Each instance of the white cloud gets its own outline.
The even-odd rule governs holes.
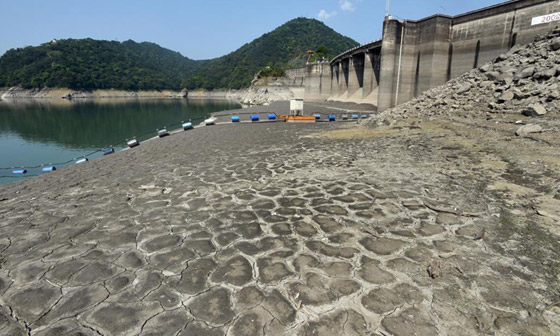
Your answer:
[[[321,20],[326,20],[336,15],[337,13],[338,12],[334,11],[329,12],[323,9],[322,8],[318,14],[318,18]]]
[[[343,11],[354,11],[356,8],[354,4],[354,3],[349,0],[339,0],[340,9]]]

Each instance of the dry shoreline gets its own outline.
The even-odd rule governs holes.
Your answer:
[[[186,98],[193,99],[231,99],[247,105],[259,105],[276,101],[287,100],[294,98],[303,98],[304,93],[302,87],[272,86],[261,86],[238,90],[216,91],[195,90],[193,91],[156,90],[142,91],[133,91],[109,89],[100,89],[89,91],[74,90],[67,88],[24,89],[18,87],[4,88],[0,88],[0,100],[17,99],[49,99],[53,100],[62,99],[67,100],[78,99],[136,99],[141,98],[162,99],[177,98],[182,99]]]
[[[15,87],[10,88],[0,88],[0,97],[4,99],[7,98],[27,98],[40,99],[45,98],[52,99],[83,98],[180,98],[184,97],[184,93],[180,91],[166,90],[135,91],[117,90],[113,89],[103,90],[101,89],[89,91],[84,91],[74,90],[67,88],[54,88],[32,89],[26,89]],[[201,96],[208,97],[222,97],[227,95],[227,92],[202,92],[193,91],[192,94],[195,97]]]

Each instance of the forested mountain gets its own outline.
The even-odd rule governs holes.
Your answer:
[[[25,88],[62,87],[77,89],[106,89],[111,88],[131,90],[162,89],[177,89],[181,87],[182,81],[192,75],[205,62],[197,62],[189,59],[176,52],[161,47],[152,43],[138,43],[129,40],[121,43],[114,41],[104,41],[89,39],[69,39],[46,43],[36,47],[29,47],[9,50],[0,59],[0,86],[21,86]]]
[[[293,20],[245,45],[228,55],[211,60],[195,61],[153,43],[137,43],[131,40],[123,42],[86,39],[71,39],[48,42],[39,46],[14,49],[7,51],[0,59],[0,87],[20,86],[26,88],[60,87],[76,89],[115,89],[136,90],[198,88],[211,89],[241,88],[249,86],[254,74],[267,65],[282,68],[288,67],[295,58],[301,60],[307,50],[326,50],[331,57],[358,44],[355,41],[339,34],[319,21],[311,19],[299,18]]]
[[[322,45],[328,50],[328,54],[332,57],[357,45],[357,42],[336,32],[319,21],[313,19],[299,18],[290,21],[269,33],[265,34],[228,55],[211,60],[192,78],[188,82],[190,88],[200,87],[209,89],[222,88],[240,88],[249,86],[254,74],[267,65],[285,67],[295,58],[300,58],[308,50],[317,51]]]

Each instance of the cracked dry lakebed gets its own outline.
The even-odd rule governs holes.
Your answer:
[[[558,139],[545,143],[527,139],[507,140],[510,130],[483,128],[450,119],[398,122],[386,127],[352,123],[220,125],[180,133],[142,143],[139,147],[0,188],[0,334],[8,335],[442,335],[560,335],[558,211]]]

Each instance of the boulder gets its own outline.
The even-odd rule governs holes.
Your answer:
[[[462,94],[468,92],[471,88],[472,86],[470,84],[466,83],[458,87],[457,91],[455,92],[458,94]]]
[[[490,71],[492,67],[491,64],[487,64],[483,65],[481,68],[480,66],[480,71],[484,73]]]
[[[515,87],[511,89],[511,91],[514,95],[514,98],[518,100],[521,100],[526,98],[530,96],[529,94],[525,93],[518,88],[516,87]]]
[[[525,136],[531,133],[539,133],[542,131],[542,127],[538,125],[534,124],[526,124],[528,125],[524,125],[517,129],[516,134],[518,136]]]
[[[506,91],[501,95],[500,96],[497,101],[499,103],[504,103],[508,101],[511,101],[514,97],[514,93],[510,91]]]
[[[501,73],[510,73],[512,74],[518,71],[518,66],[512,66],[512,64],[508,64],[510,63],[506,64],[501,67],[500,67],[498,71]]]
[[[486,74],[487,78],[492,81],[496,81],[500,75],[500,73],[496,71],[491,71],[487,73]]]
[[[497,81],[498,82],[502,84],[511,84],[514,78],[514,77],[513,73],[508,72],[504,72],[498,76]]]
[[[183,89],[178,95],[178,97],[183,98],[187,98],[188,96],[189,91],[187,89]]]
[[[538,79],[542,79],[547,80],[555,76],[557,71],[556,68],[552,68],[545,71],[542,71],[536,74],[535,75],[534,77]]]
[[[516,74],[515,78],[517,79],[521,79],[528,78],[533,76],[535,72],[535,68],[534,66],[530,66],[525,68]]]
[[[523,115],[533,117],[545,115],[547,112],[545,107],[540,104],[533,104],[523,110],[522,113]]]
[[[559,48],[560,50],[560,38],[556,38],[551,44],[551,48],[552,50],[557,51]]]
[[[499,55],[497,58],[496,57],[494,61],[496,62],[500,62],[504,61],[508,59],[508,55],[504,54]]]
[[[552,102],[552,100],[556,100],[560,98],[560,93],[557,91],[551,91],[548,96],[548,97]]]

